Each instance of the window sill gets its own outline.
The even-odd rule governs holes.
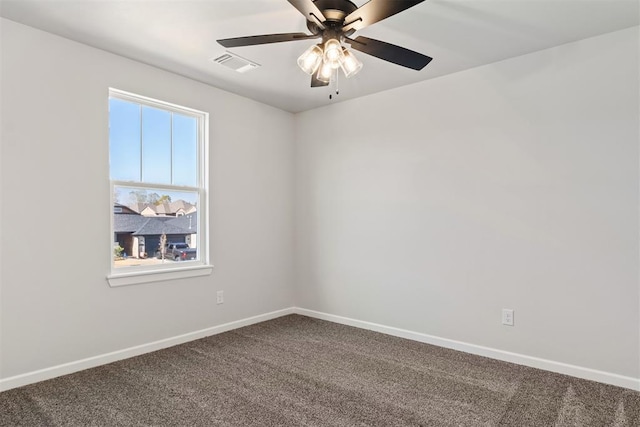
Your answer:
[[[212,274],[213,266],[209,265],[200,265],[196,266],[172,269],[169,271],[143,271],[110,275],[106,277],[110,287],[116,287],[155,282],[194,277],[205,276]]]

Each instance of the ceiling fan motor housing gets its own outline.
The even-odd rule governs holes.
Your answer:
[[[322,23],[326,29],[324,30],[320,27],[315,19],[310,15],[307,20],[307,27],[314,35],[322,35],[324,39],[328,39],[333,36],[338,38],[342,36],[348,36],[354,32],[353,30],[346,32],[341,31],[344,24],[344,18],[359,8],[354,3],[348,0],[318,0],[313,3],[322,13],[326,20]],[[325,34],[328,31],[334,34]]]

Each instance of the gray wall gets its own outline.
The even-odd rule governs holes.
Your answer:
[[[638,31],[636,27],[297,115],[296,174],[296,303],[304,308],[631,377],[639,378],[638,198],[638,144],[639,138]],[[515,327],[501,326],[501,308],[515,308]],[[317,123],[330,124],[336,132],[317,132]]]
[[[2,19],[2,56],[1,259],[0,377],[5,378],[178,335],[292,306],[293,183],[293,115],[176,75]],[[107,88],[112,87],[210,112],[210,224],[211,260],[216,265],[211,276],[110,289],[106,281],[110,258]],[[225,290],[225,304],[216,306],[216,290]]]

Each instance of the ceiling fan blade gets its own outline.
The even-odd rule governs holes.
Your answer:
[[[305,16],[305,18],[309,21],[315,22],[322,29],[326,28],[322,24],[326,19],[323,14],[314,3],[312,0],[287,0],[292,5]]]
[[[257,45],[292,41],[310,39],[320,37],[315,35],[308,35],[304,33],[284,33],[280,34],[261,35],[241,37],[217,40],[217,42],[226,48]]]
[[[313,73],[311,77],[311,87],[319,87],[328,86],[329,84],[329,82],[325,82],[321,81],[316,78],[316,73]]]
[[[350,43],[353,49],[401,66],[416,70],[420,70],[426,66],[433,58],[399,46],[361,36],[354,39],[345,38],[346,42]]]
[[[347,16],[344,21],[347,24],[343,26],[343,31],[358,30],[410,8],[424,1],[425,0],[371,0]]]

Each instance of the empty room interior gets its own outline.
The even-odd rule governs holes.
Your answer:
[[[640,426],[640,6],[637,0],[425,0],[75,1],[0,0],[0,425],[375,425]]]

